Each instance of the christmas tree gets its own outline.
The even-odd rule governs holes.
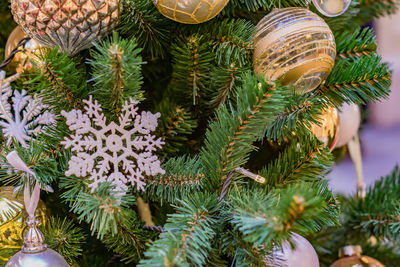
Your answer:
[[[35,0],[1,1],[0,32],[1,58],[5,60],[0,78],[0,266],[4,264],[21,249],[24,214],[22,191],[33,194],[42,188],[36,215],[47,246],[61,255],[70,266],[317,266],[328,266],[336,260],[338,249],[347,245],[361,245],[364,254],[377,259],[387,266],[400,266],[400,252],[397,238],[400,233],[397,197],[400,191],[400,172],[398,168],[356,196],[338,196],[329,188],[326,178],[343,146],[332,150],[341,134],[338,115],[343,104],[362,106],[386,98],[390,92],[391,71],[378,55],[373,29],[364,26],[372,19],[394,13],[400,3],[396,0],[323,1],[295,0]],[[26,168],[16,167],[11,158],[20,160]]]

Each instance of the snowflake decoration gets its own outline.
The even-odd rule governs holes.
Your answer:
[[[164,174],[165,172],[160,166],[160,162],[157,157],[151,153],[159,148],[165,143],[160,138],[155,140],[156,136],[149,134],[157,128],[157,120],[160,116],[160,113],[153,114],[150,112],[143,111],[139,116],[136,106],[137,102],[132,99],[128,102],[124,103],[121,114],[119,118],[119,126],[114,121],[107,125],[105,117],[100,106],[96,100],[92,101],[92,95],[88,100],[84,100],[86,115],[80,110],[73,110],[69,112],[62,111],[70,130],[75,131],[75,133],[61,142],[66,149],[71,148],[76,154],[76,156],[72,156],[69,162],[69,169],[64,173],[68,176],[74,175],[78,177],[85,177],[89,175],[92,182],[89,186],[93,191],[98,187],[100,183],[107,181],[115,185],[115,191],[123,192],[127,191],[129,182],[139,190],[144,190],[145,183],[143,174],[150,176],[158,174]]]
[[[13,137],[22,147],[27,147],[29,142],[34,134],[35,136],[48,126],[54,124],[56,120],[56,116],[47,109],[48,107],[41,102],[41,99],[36,96],[29,96],[25,90],[20,91],[12,90],[10,83],[15,80],[20,76],[17,74],[5,79],[5,71],[0,71],[0,125],[4,135],[7,139],[7,144],[11,143]],[[9,100],[11,98],[12,105]]]

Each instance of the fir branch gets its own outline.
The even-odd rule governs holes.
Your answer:
[[[214,54],[210,50],[210,46],[209,41],[204,41],[205,38],[199,34],[194,34],[185,38],[180,38],[173,46],[172,54],[173,58],[172,60],[174,64],[173,67],[172,79],[171,83],[174,87],[174,90],[182,94],[191,96],[192,101],[194,105],[198,104],[203,92],[209,83],[209,79],[208,75],[210,68],[212,59],[214,58]]]
[[[92,234],[97,233],[97,237],[101,239],[107,234],[115,235],[118,231],[118,223],[121,219],[123,209],[134,203],[135,198],[127,194],[122,196],[117,194],[121,193],[112,192],[113,189],[111,185],[107,183],[102,183],[93,194],[82,192],[79,193],[74,204],[71,209],[71,210],[77,214],[80,221],[85,221],[91,225]]]
[[[137,263],[143,257],[143,253],[147,246],[148,240],[153,238],[158,234],[153,232],[137,228],[137,225],[141,224],[138,219],[136,214],[131,210],[125,210],[123,216],[121,216],[121,220],[117,222],[117,229],[118,235],[114,235],[108,234],[105,236],[103,241],[106,245],[108,247],[123,257],[122,260],[127,263]]]
[[[179,206],[175,206],[177,212],[169,216],[164,228],[166,232],[160,234],[159,239],[155,241],[145,253],[146,259],[140,261],[139,266],[201,266],[205,265],[210,249],[210,244],[215,236],[213,228],[217,221],[213,218],[213,214],[218,206],[217,203],[217,195],[197,193],[189,196],[184,200],[179,200]]]
[[[372,28],[365,28],[363,29],[359,28],[351,32],[347,31],[343,31],[335,35],[335,39],[337,52],[337,58],[344,59],[355,59],[362,56],[370,55],[371,53],[375,53],[377,48],[375,40],[375,36]]]
[[[92,58],[87,62],[93,66],[92,75],[93,76],[96,98],[101,104],[106,113],[111,114],[114,119],[120,114],[123,103],[131,98],[138,100],[142,100],[142,95],[141,87],[142,83],[141,68],[142,60],[140,55],[141,49],[136,46],[135,39],[122,39],[114,32],[113,37],[107,40],[102,41],[98,44],[94,44],[97,50],[92,52]]]
[[[332,157],[328,149],[315,138],[311,138],[307,136],[301,136],[299,142],[295,141],[282,152],[279,157],[265,167],[259,174],[266,178],[266,185],[270,188],[277,188],[285,186],[291,183],[310,182],[317,182],[323,179],[323,178],[330,169],[333,164]]]
[[[120,23],[117,30],[130,38],[136,38],[139,46],[143,47],[144,51],[153,58],[165,58],[169,44],[169,40],[171,35],[172,23],[170,20],[161,15],[151,0],[124,0],[123,3],[123,14],[122,12]]]
[[[357,104],[364,104],[368,102],[376,101],[387,97],[390,91],[389,87],[391,82],[391,75],[385,63],[381,63],[381,58],[375,54],[371,54],[357,59],[350,63],[346,60],[341,60],[337,61],[335,66],[325,83],[325,84],[312,93],[324,98],[327,101],[335,105],[339,105],[343,102],[353,102]]]
[[[362,25],[370,21],[375,18],[378,18],[384,16],[393,14],[397,11],[400,4],[400,1],[396,0],[360,0],[358,5],[359,11],[357,17],[352,19],[359,21],[359,25]]]
[[[223,104],[227,102],[235,93],[235,89],[241,86],[242,82],[240,78],[244,73],[248,71],[246,68],[242,68],[238,67],[234,62],[228,67],[224,68],[218,67],[213,67],[213,70],[211,72],[211,83],[209,89],[208,88],[209,93],[212,97],[210,104],[213,108],[219,108]]]
[[[268,246],[274,243],[280,243],[284,240],[289,239],[290,233],[295,232],[301,234],[307,234],[318,231],[324,225],[335,225],[336,221],[332,220],[331,216],[325,212],[324,208],[327,204],[319,194],[320,189],[312,187],[310,183],[294,184],[284,189],[273,191],[266,195],[264,191],[251,189],[251,190],[242,190],[231,195],[230,199],[232,210],[232,223],[236,229],[243,233],[245,241],[249,242],[256,246],[263,244]]]
[[[175,202],[196,190],[200,190],[202,187],[202,179],[204,179],[204,175],[202,173],[202,168],[199,160],[197,157],[191,158],[184,156],[182,157],[169,159],[163,166],[166,174],[152,177],[145,177],[146,187],[145,194],[152,199],[160,201],[165,200],[171,203]]]
[[[84,242],[85,236],[80,228],[75,226],[72,222],[65,217],[62,221],[60,218],[51,217],[49,221],[45,226],[43,230],[43,233],[45,237],[45,241],[49,248],[51,248],[61,254],[67,262],[71,265],[75,264],[77,257],[81,256],[83,251],[82,246]]]
[[[400,235],[400,203],[398,200],[398,196],[400,193],[400,171],[399,166],[396,166],[390,175],[388,175],[375,182],[367,191],[365,198],[359,199],[361,198],[352,197],[345,202],[344,208],[345,220],[344,225],[354,230],[356,230],[369,236],[373,235],[378,238],[396,240]]]
[[[272,122],[275,115],[283,110],[285,105],[284,100],[287,89],[279,86],[266,84],[264,81],[258,82],[257,78],[248,73],[244,78],[243,88],[237,91],[236,109],[226,104],[221,106],[216,113],[216,120],[211,122],[206,134],[205,146],[201,150],[200,157],[203,163],[205,175],[208,181],[205,185],[209,190],[214,190],[218,184],[221,186],[228,173],[232,171],[236,168],[243,165],[247,160],[250,152],[255,149],[252,144],[260,135],[267,126]]]
[[[159,154],[165,158],[171,155],[175,155],[179,153],[186,145],[188,141],[188,135],[192,134],[194,130],[197,126],[197,121],[192,118],[192,114],[188,109],[175,104],[173,100],[166,96],[158,103],[154,110],[162,114],[159,120],[159,124],[155,135],[161,137],[165,144]]]
[[[4,155],[6,155],[12,151],[15,150],[24,162],[35,174],[35,178],[40,184],[43,187],[52,183],[58,176],[58,163],[56,158],[45,149],[45,145],[41,139],[36,140],[31,140],[28,148],[21,147],[17,142],[13,142],[13,147],[4,147]],[[5,184],[22,185],[27,185],[27,179],[26,172],[15,169],[7,162],[6,158],[2,155],[3,158],[2,169],[0,173],[0,177],[4,182]]]
[[[318,98],[311,95],[299,95],[291,89],[291,94],[285,98],[286,105],[285,110],[275,116],[274,122],[265,131],[265,135],[267,139],[279,140],[283,140],[289,136],[291,136],[293,131],[302,136],[307,135],[312,124],[318,123],[318,115],[320,115],[322,110],[327,108],[326,104]]]
[[[271,0],[231,0],[229,4],[227,5],[225,13],[226,11],[229,15],[229,12],[233,10],[240,11],[247,10],[245,11],[256,12],[262,10],[269,11],[273,9],[274,8],[293,7],[294,6],[305,7],[309,5],[309,2],[304,0],[287,0],[289,1]]]
[[[56,49],[42,49],[40,54],[38,56],[36,65],[40,72],[35,74],[34,78],[26,84],[32,88],[42,99],[43,102],[51,107],[57,114],[62,110],[68,111],[75,108],[82,108],[83,106],[81,99],[86,97],[87,93],[86,89],[85,70],[73,59],[68,57],[68,55],[60,52]]]
[[[242,19],[225,19],[219,23],[218,27],[212,26],[212,22],[204,24],[200,29],[200,31],[209,36],[213,41],[213,47],[216,57],[216,62],[221,66],[231,66],[233,63],[239,67],[248,66],[252,64],[252,51],[254,47],[254,40],[255,26],[251,23]]]

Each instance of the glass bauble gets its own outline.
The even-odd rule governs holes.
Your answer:
[[[334,17],[338,16],[342,14],[347,10],[351,3],[351,0],[312,0],[313,3],[319,12],[325,16],[330,17]]]
[[[19,48],[20,52],[15,55],[10,64],[16,68],[16,73],[22,73],[23,70],[32,68],[31,60],[35,60],[35,56],[39,53],[41,47],[39,43],[32,39],[31,39],[25,43],[25,45]],[[12,32],[9,37],[6,44],[5,49],[5,58],[7,58],[15,47],[16,47],[20,40],[27,36],[22,30],[20,26],[17,26]]]
[[[5,250],[9,249],[13,250],[21,248],[23,242],[22,238],[22,234],[25,227],[25,220],[27,217],[27,213],[25,212],[23,196],[21,195],[16,195],[14,192],[15,187],[9,186],[0,187],[0,250]],[[47,223],[46,216],[46,209],[44,203],[40,200],[38,207],[35,213],[36,216],[41,222],[43,224]]]
[[[360,246],[355,246],[349,245],[351,246],[346,246],[342,248],[340,253],[339,254],[340,259],[339,259],[333,263],[330,267],[384,267],[384,265],[377,260],[371,257],[361,255],[362,251]]]
[[[91,47],[93,43],[111,32],[118,22],[119,14],[119,4],[120,0],[81,0],[77,1],[53,0],[11,0],[11,9],[15,21],[21,26],[23,31],[32,38],[44,46],[53,47],[57,46],[64,52],[73,55],[84,49]]]
[[[339,125],[340,129],[337,142],[335,147],[340,147],[347,144],[357,133],[360,125],[361,118],[359,106],[353,103],[349,104],[345,103],[339,108]]]
[[[282,250],[278,247],[274,247],[272,253],[272,260],[267,260],[265,263],[269,266],[274,266],[297,267],[319,267],[319,261],[318,256],[315,250],[308,240],[301,236],[293,232],[291,236],[291,242],[295,245],[294,249],[288,241],[282,242]]]
[[[336,46],[333,34],[329,27],[322,18],[305,8],[283,8],[274,10],[267,15],[258,23],[255,38],[254,61],[254,69],[257,75],[263,75],[266,80],[278,80],[284,85],[291,86],[295,86],[298,93],[304,93],[312,90],[319,86],[327,77],[333,68],[336,54]]]
[[[173,20],[181,23],[190,24],[197,24],[205,22],[217,16],[230,0],[153,0],[160,13],[166,17]]]
[[[332,150],[335,146],[338,139],[339,133],[339,118],[337,109],[334,107],[329,107],[319,115],[317,119],[320,125],[312,123],[310,130],[316,137],[328,147]]]
[[[69,266],[63,257],[55,251],[51,249],[47,248],[46,250],[38,253],[24,253],[20,251],[16,254],[7,262],[6,267],[69,267]]]

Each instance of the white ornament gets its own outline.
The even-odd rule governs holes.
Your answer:
[[[10,83],[18,78],[18,74],[5,79],[5,72],[0,70],[0,123],[4,136],[7,137],[7,144],[11,143],[13,137],[23,148],[28,146],[27,142],[31,140],[32,136],[35,136],[47,127],[55,123],[56,119],[56,115],[47,110],[47,106],[42,103],[40,98],[35,95],[32,98],[24,89],[20,92],[16,90],[12,90]],[[12,104],[8,101],[11,97]]]
[[[294,267],[319,267],[319,261],[318,256],[315,250],[312,246],[307,239],[295,233],[291,233],[291,242],[295,245],[295,249],[293,249],[288,241],[284,241],[282,244],[282,250],[278,247],[274,247],[272,251],[272,255],[275,260],[267,260],[266,263],[269,266]]]
[[[340,128],[338,136],[338,140],[335,147],[340,147],[347,144],[357,133],[360,125],[361,118],[359,106],[353,103],[349,104],[345,103],[340,107],[339,116],[339,126]]]
[[[62,115],[67,119],[66,123],[75,134],[61,142],[67,149],[70,148],[76,153],[76,156],[72,156],[69,162],[69,169],[64,173],[68,176],[74,175],[78,177],[85,177],[89,175],[92,182],[89,186],[93,191],[103,182],[109,182],[115,185],[115,191],[123,193],[127,191],[129,182],[139,190],[144,190],[145,182],[143,182],[144,173],[149,176],[166,173],[161,167],[157,156],[151,154],[165,143],[149,133],[157,128],[157,120],[160,116],[160,113],[153,114],[149,112],[144,111],[140,114],[136,113],[139,108],[135,107],[138,102],[131,99],[122,106],[122,110],[119,120],[119,126],[114,121],[107,125],[105,117],[100,106],[96,100],[92,101],[92,95],[88,100],[84,100],[86,115],[80,110],[73,110],[69,112],[62,111]]]

